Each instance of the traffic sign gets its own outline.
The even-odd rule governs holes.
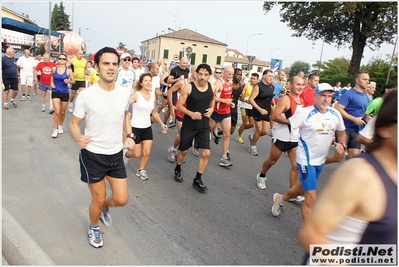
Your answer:
[[[282,61],[283,60],[279,59],[272,58],[270,64],[270,69],[273,71],[277,71],[282,69]]]
[[[173,57],[173,58],[176,62],[179,58],[178,54],[175,54]]]
[[[238,64],[238,62],[234,62],[233,65],[234,68],[237,68]]]
[[[152,60],[147,60],[147,65],[153,62],[152,61]]]

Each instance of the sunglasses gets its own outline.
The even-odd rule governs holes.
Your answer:
[[[65,58],[57,58],[60,60],[68,60]]]
[[[223,72],[214,72],[217,74],[221,74]]]
[[[123,61],[126,61],[124,62],[129,61],[130,63],[131,59],[132,58],[124,58]]]

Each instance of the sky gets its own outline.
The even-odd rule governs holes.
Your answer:
[[[120,42],[124,43],[128,49],[134,49],[139,55],[141,42],[154,37],[163,31],[167,33],[169,28],[176,30],[187,28],[211,38],[227,44],[229,48],[238,50],[243,54],[253,55],[260,60],[268,61],[272,58],[283,59],[283,67],[288,67],[297,60],[305,61],[312,65],[321,59],[322,62],[340,57],[344,57],[350,60],[352,52],[349,47],[337,49],[334,45],[323,44],[320,39],[314,43],[306,38],[290,37],[294,32],[285,24],[280,21],[278,6],[266,15],[262,7],[264,1],[211,1],[206,1],[67,1],[63,1],[65,11],[69,16],[73,31],[77,33],[81,28],[81,35],[86,42],[89,52],[93,53],[105,46],[117,47]],[[28,14],[30,19],[42,27],[48,28],[49,22],[49,2],[26,1],[26,2],[2,1],[2,5],[18,13]],[[361,64],[367,64],[371,59],[380,57],[389,60],[394,48],[394,44],[383,44],[379,50],[373,51],[366,47]],[[51,1],[52,7],[61,2]]]

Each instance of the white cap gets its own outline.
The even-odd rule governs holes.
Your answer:
[[[320,93],[326,91],[333,91],[333,92],[335,91],[331,85],[327,83],[322,83],[317,85],[315,91],[316,93]]]
[[[129,53],[123,53],[120,57],[121,60],[127,57],[133,58],[132,57]]]

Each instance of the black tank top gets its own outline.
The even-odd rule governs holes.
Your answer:
[[[380,177],[384,185],[386,192],[387,199],[387,203],[385,211],[383,216],[380,220],[376,221],[370,222],[366,228],[359,243],[360,244],[397,244],[397,213],[398,209],[397,204],[397,187],[387,174],[381,165],[371,153],[360,153],[357,157],[363,158],[369,162],[373,166]]]
[[[259,88],[259,92],[257,96],[254,99],[258,106],[268,111],[269,114],[271,111],[271,102],[273,98],[274,92],[274,86],[271,84],[265,85],[261,80],[257,85]]]
[[[238,102],[238,100],[241,94],[243,89],[241,85],[241,82],[240,84],[239,82],[237,90],[236,88],[235,90],[233,85],[232,92],[232,96],[233,102],[237,108]],[[233,110],[237,111],[237,109],[235,108],[230,110],[234,111]]]
[[[206,91],[202,92],[197,89],[194,82],[190,82],[192,88],[191,93],[187,98],[186,103],[186,108],[191,111],[195,112],[199,112],[203,115],[205,112],[210,106],[211,101],[214,96],[211,85],[208,81],[208,87]],[[209,119],[202,115],[202,120],[194,120],[189,116],[185,114],[183,122],[183,127],[194,129],[209,129]]]

